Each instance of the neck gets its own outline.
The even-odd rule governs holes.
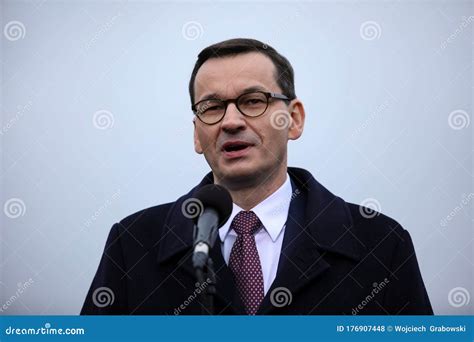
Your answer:
[[[247,211],[253,208],[272,194],[283,185],[286,179],[287,171],[286,165],[285,167],[280,167],[276,170],[256,178],[252,180],[252,183],[246,184],[233,184],[226,182],[219,182],[215,177],[215,183],[225,186],[230,192],[233,202],[243,209]]]

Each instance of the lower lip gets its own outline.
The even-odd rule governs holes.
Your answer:
[[[248,153],[252,146],[248,146],[245,148],[240,150],[234,151],[223,151],[224,157],[228,159],[232,159],[239,158],[244,156]]]

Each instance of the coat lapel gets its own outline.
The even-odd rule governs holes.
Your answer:
[[[317,279],[324,276],[331,266],[325,259],[326,253],[337,253],[356,260],[360,258],[361,246],[347,230],[352,228],[353,223],[346,204],[343,200],[331,193],[315,180],[310,173],[302,169],[289,168],[293,192],[289,210],[276,278],[266,295],[257,314],[269,314],[277,312],[279,307],[272,304],[278,302],[276,297],[279,291],[284,290],[295,296],[307,285],[317,283]],[[318,303],[325,294],[320,291],[314,291],[313,297]]]
[[[199,188],[207,184],[213,184],[212,174],[210,172],[202,181],[199,185],[194,188],[186,195],[177,200],[168,214],[164,226],[164,237],[155,237],[156,241],[161,240],[159,246],[157,260],[159,265],[173,259],[177,260],[177,266],[193,278],[195,277],[195,272],[192,263],[193,231],[194,227],[193,221],[182,214],[182,207],[185,200],[191,198]],[[233,276],[231,271],[226,264],[221,251],[221,241],[218,234],[216,241],[210,252],[210,258],[212,258],[216,275],[216,298],[222,302],[222,307],[236,314],[244,313],[242,303],[236,294]]]
[[[352,233],[348,233],[353,224],[347,205],[342,199],[334,195],[316,181],[310,173],[305,170],[296,168],[288,168],[293,191],[277,273],[275,280],[267,293],[257,314],[268,314],[275,313],[279,308],[272,304],[272,292],[282,288],[289,290],[292,296],[296,296],[303,288],[323,276],[331,266],[325,259],[326,253],[336,253],[355,260],[359,260],[363,248]],[[191,276],[195,276],[192,264],[193,222],[182,214],[181,208],[185,200],[191,197],[202,186],[213,183],[212,173],[209,173],[198,186],[193,189],[186,195],[177,200],[167,216],[164,226],[164,236],[160,237],[156,236],[156,241],[160,241],[158,251],[157,260],[159,264],[167,261],[172,258],[178,259],[178,266]],[[210,255],[213,260],[217,278],[216,287],[216,296],[233,314],[244,314],[243,305],[236,293],[232,272],[226,264],[221,252],[221,242],[218,235],[215,245],[211,250]],[[314,297],[323,296],[319,291],[315,291]]]

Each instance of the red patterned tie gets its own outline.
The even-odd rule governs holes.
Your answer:
[[[241,211],[235,217],[231,225],[231,229],[234,229],[238,236],[232,248],[229,261],[229,268],[233,271],[238,291],[248,315],[255,315],[264,297],[263,275],[254,235],[262,226],[261,222],[254,212],[250,211]]]

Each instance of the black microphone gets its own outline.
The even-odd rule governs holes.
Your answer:
[[[202,211],[200,215],[194,218],[195,223],[194,230],[194,242],[193,263],[194,269],[203,269],[207,263],[210,250],[213,246],[217,237],[218,232],[218,228],[225,224],[232,212],[233,204],[231,196],[227,189],[219,185],[211,184],[205,186],[198,190],[194,196],[195,199],[201,202],[202,206]]]

